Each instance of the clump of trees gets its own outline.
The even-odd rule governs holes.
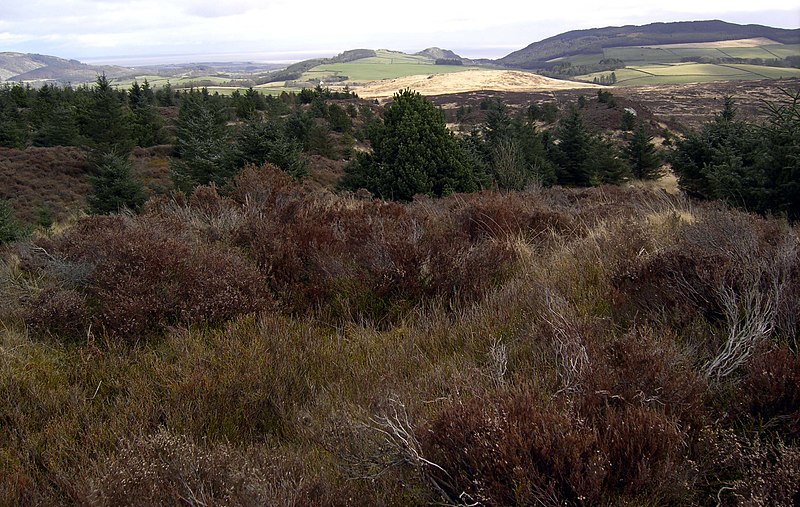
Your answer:
[[[727,96],[722,111],[711,121],[698,130],[689,132],[684,139],[679,140],[671,159],[672,166],[678,177],[680,186],[692,197],[703,199],[719,199],[733,206],[754,212],[784,214],[793,221],[800,217],[800,92],[787,92],[783,102],[766,104],[767,120],[764,124],[754,124],[737,118],[734,101]]]
[[[441,112],[417,92],[406,89],[394,95],[394,100],[385,110],[383,124],[375,127],[370,133],[369,138],[373,149],[372,153],[360,153],[348,166],[340,187],[353,190],[364,188],[385,198],[409,201],[416,194],[441,196],[456,192],[468,192],[478,189],[468,155],[459,141],[446,127]]]

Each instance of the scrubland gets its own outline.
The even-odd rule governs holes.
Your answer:
[[[616,187],[489,192],[401,203],[384,203],[360,194],[338,195],[298,184],[273,167],[246,168],[229,188],[199,187],[188,197],[152,198],[140,216],[88,216],[4,248],[0,271],[0,504],[173,505],[796,505],[800,480],[800,362],[797,351],[800,281],[797,227],[709,204],[695,204],[657,190]]]

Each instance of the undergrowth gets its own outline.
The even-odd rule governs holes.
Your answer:
[[[584,190],[542,189],[516,193],[487,192],[395,204],[303,187],[271,167],[246,169],[229,190],[203,186],[190,195],[153,201],[140,216],[91,217],[4,248],[0,273],[0,504],[163,505],[423,505],[794,505],[800,500],[798,313],[800,265],[796,227],[647,190],[604,187]]]

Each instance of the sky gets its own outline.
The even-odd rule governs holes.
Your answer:
[[[535,42],[568,30],[655,22],[715,19],[744,24],[753,23],[784,28],[800,28],[800,0],[672,0],[646,3],[639,0],[559,0],[544,2],[501,0],[408,0],[398,1],[370,0],[347,0],[338,2],[311,0],[0,0],[0,51],[30,52],[77,59],[89,63],[114,63],[126,65],[212,61],[296,61],[316,56],[330,56],[351,48],[391,49],[412,52],[433,46],[454,50],[462,56],[497,58]]]

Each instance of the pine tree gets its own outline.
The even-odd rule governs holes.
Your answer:
[[[633,176],[639,179],[650,180],[657,179],[661,176],[660,169],[662,163],[661,158],[658,154],[655,147],[652,143],[653,137],[648,135],[641,122],[634,130],[632,135],[624,149],[624,153],[630,164]]]
[[[578,109],[574,108],[569,114],[563,118],[556,132],[559,142],[552,152],[552,157],[557,167],[556,171],[558,183],[562,185],[575,186],[590,186],[592,182],[592,169],[589,164],[592,145],[592,137],[587,130],[583,122],[583,118]]]
[[[117,213],[125,209],[138,211],[147,199],[142,183],[131,175],[131,163],[127,158],[113,153],[106,153],[99,156],[97,165],[94,169],[94,175],[89,177],[91,192],[87,197],[90,214],[106,214]]]
[[[145,80],[141,86],[135,81],[131,87],[128,94],[128,99],[132,114],[132,121],[131,128],[133,140],[137,146],[146,147],[164,143],[166,140],[166,136],[164,132],[164,122],[157,110],[155,106],[155,97],[153,92],[150,88],[149,83]]]
[[[308,174],[307,164],[301,157],[302,145],[286,135],[284,127],[278,123],[270,121],[271,122],[252,122],[248,124],[238,133],[233,150],[233,158],[235,167],[242,167],[248,164],[260,166],[266,162],[272,163],[294,177],[300,179]]]
[[[373,151],[371,155],[358,156],[347,168],[342,184],[346,188],[357,189],[361,186],[385,198],[409,200],[416,194],[440,196],[453,192],[474,191],[477,187],[474,176],[469,165],[469,158],[461,144],[446,127],[441,112],[418,93],[407,89],[394,95],[394,101],[385,110],[383,126],[375,129],[370,136]]]
[[[92,100],[88,116],[88,122],[85,128],[85,134],[90,139],[95,150],[101,153],[113,152],[122,153],[128,153],[133,146],[130,134],[130,113],[124,101],[124,95],[113,88],[104,74],[97,78],[96,84],[91,93]]]
[[[226,130],[223,117],[210,101],[207,94],[192,92],[182,97],[176,125],[177,129],[176,150],[178,157],[171,160],[170,166],[173,180],[178,189],[188,191],[197,186],[212,183],[222,186],[234,175],[235,169],[231,163]]]

